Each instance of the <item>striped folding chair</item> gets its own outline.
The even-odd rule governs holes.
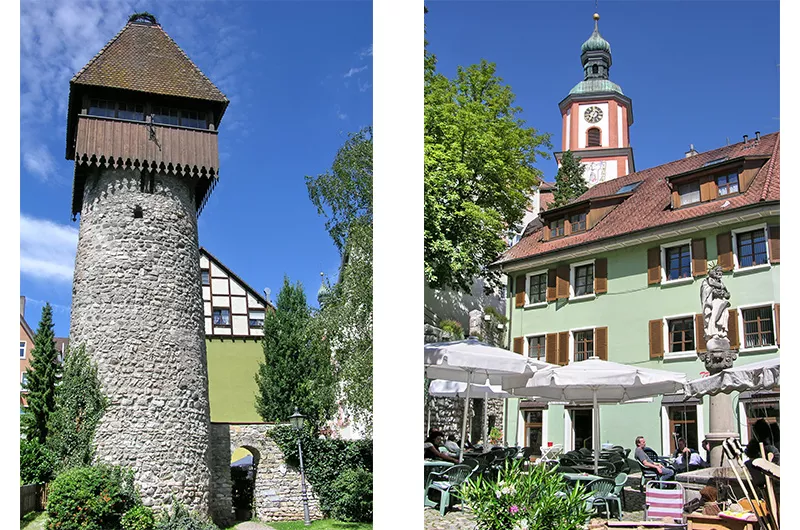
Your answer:
[[[667,517],[671,518],[679,523],[685,523],[683,510],[684,506],[684,488],[680,483],[672,481],[662,481],[652,480],[647,482],[645,489],[645,521],[657,520]]]

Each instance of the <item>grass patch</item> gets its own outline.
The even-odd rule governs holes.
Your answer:
[[[374,527],[372,523],[358,523],[344,522],[331,519],[314,520],[309,528],[313,530],[370,530]],[[302,530],[306,528],[302,520],[298,521],[280,522],[269,522],[268,524],[278,530]]]
[[[44,530],[47,520],[46,512],[30,512],[21,518],[20,529],[31,530]]]

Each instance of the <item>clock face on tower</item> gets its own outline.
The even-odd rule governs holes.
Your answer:
[[[603,115],[602,109],[596,106],[592,106],[587,108],[584,114],[584,117],[586,121],[593,124],[598,122],[602,119]]]

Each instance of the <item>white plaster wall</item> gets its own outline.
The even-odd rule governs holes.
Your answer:
[[[231,335],[231,328],[229,327],[222,327],[218,326],[214,328],[214,334],[217,335]]]
[[[244,297],[231,297],[231,307],[233,313],[246,313],[247,309],[246,302]]]
[[[571,108],[568,108],[566,114],[566,151],[571,149],[570,143],[571,139]]]
[[[225,308],[230,307],[230,297],[226,296],[219,296],[213,295],[213,306],[218,307]]]
[[[211,300],[210,287],[207,286],[203,286],[202,289],[202,295],[204,300]]]
[[[234,315],[232,318],[232,327],[234,335],[248,335],[248,317],[244,315]]]
[[[210,273],[211,277],[227,277],[225,273],[218,267],[214,263],[210,263]]]
[[[205,301],[204,304],[204,315],[209,317],[212,313],[211,303],[209,301]]]
[[[585,168],[584,175],[588,185],[591,187],[599,183],[608,181],[617,178],[617,164],[615,160],[608,161],[602,161],[582,162]]]
[[[201,255],[200,260],[200,265],[201,269],[208,269],[209,265],[209,261],[207,257],[203,255]]]
[[[215,295],[226,294],[229,292],[228,287],[228,280],[225,278],[220,279],[212,278],[211,283],[211,287]]]
[[[578,149],[586,148],[586,131],[591,127],[598,127],[602,132],[601,147],[609,147],[609,126],[608,103],[592,103],[588,104],[579,105],[578,124]],[[594,124],[588,123],[584,118],[584,113],[588,107],[597,106],[602,110],[603,116],[601,120]]]
[[[258,302],[251,294],[248,294],[247,297],[249,306],[252,308],[253,307],[258,307],[263,308],[263,305]]]
[[[623,147],[623,110],[622,106],[618,105],[617,110],[618,117],[617,115],[618,133],[618,143],[617,147]]]
[[[230,294],[235,295],[245,295],[246,293],[245,289],[237,282],[231,278],[230,283]]]
[[[205,334],[209,336],[212,332],[212,320],[210,317],[206,317],[205,320]]]

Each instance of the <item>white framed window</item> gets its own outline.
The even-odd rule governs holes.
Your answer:
[[[214,326],[223,326],[228,327],[231,325],[230,314],[230,310],[227,308],[213,308],[213,322]]]
[[[662,285],[672,285],[676,284],[689,283],[693,281],[692,270],[692,250],[691,239],[667,243],[661,246],[661,281]]]
[[[548,276],[548,272],[545,270],[530,273],[526,275],[526,307],[534,307],[545,306],[547,303],[546,295]]]
[[[263,328],[265,315],[265,310],[249,310],[249,326],[256,328]]]
[[[210,274],[208,269],[201,269],[201,284],[204,286],[210,286]]]
[[[572,362],[577,362],[586,360],[595,355],[594,327],[589,329],[585,329],[573,331],[571,334],[572,344]]]
[[[664,332],[664,359],[668,360],[696,358],[695,316],[692,314],[684,314],[665,317],[663,326]]]
[[[754,304],[737,308],[739,342],[741,351],[745,353],[755,352],[778,351],[775,322],[776,322],[774,310],[775,306],[773,302]]]
[[[700,194],[700,186],[699,182],[695,181],[684,184],[678,185],[678,193],[680,196],[680,206],[683,206],[700,202],[701,199]]]
[[[27,370],[22,372],[20,378],[21,386],[22,391],[27,391],[27,389],[25,389],[25,385],[27,385],[28,381],[27,374]]]
[[[26,341],[20,341],[20,359],[25,359],[26,357]]]
[[[570,264],[570,300],[594,298],[594,260],[587,261]]]
[[[531,336],[526,336],[525,344],[526,352],[526,356],[538,360],[545,361],[546,357],[546,335],[533,335]]]
[[[748,270],[758,270],[770,267],[769,256],[769,248],[766,222],[761,224],[732,230],[732,236],[734,264],[734,272]]]

